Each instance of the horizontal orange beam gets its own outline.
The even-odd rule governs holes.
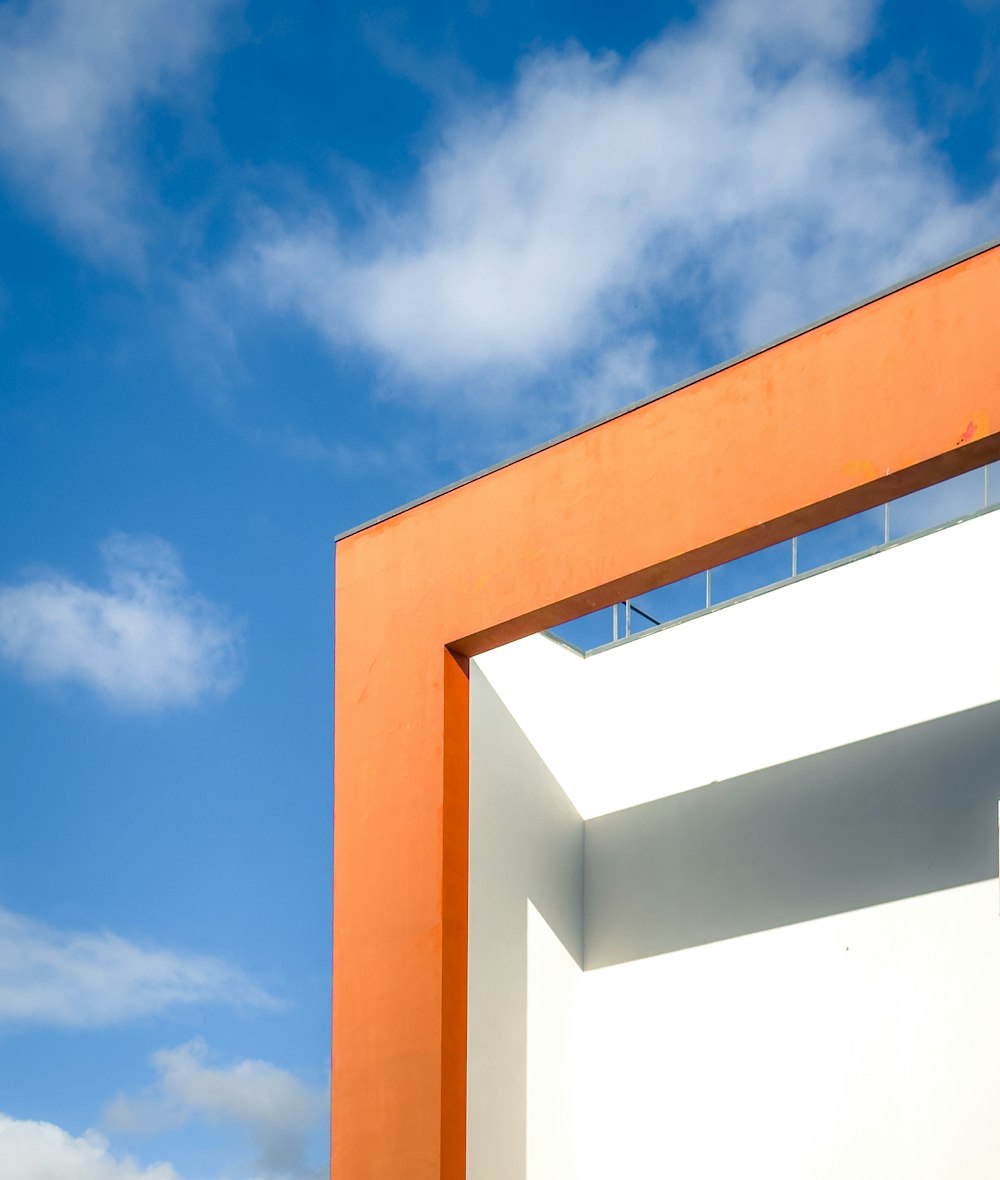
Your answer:
[[[468,689],[463,659],[1000,457],[1000,337],[994,322],[1000,299],[1000,248],[991,248],[798,336],[355,533],[337,544],[336,648],[334,994],[332,1177],[336,1180],[458,1180],[465,1175],[465,1012],[467,916]]]

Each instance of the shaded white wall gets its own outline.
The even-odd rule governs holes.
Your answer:
[[[1000,699],[1000,513],[993,513],[587,658],[537,636],[479,658],[474,684],[470,921],[474,1040],[470,1032],[470,1179],[764,1176],[771,1180],[831,1180],[835,1177],[993,1180],[1000,1154],[1000,933],[995,859],[1000,727],[994,702]],[[587,896],[582,948],[570,914],[576,886]],[[755,927],[747,916],[756,896],[777,915]],[[577,824],[557,800],[560,785],[588,822]],[[582,827],[583,863],[564,853]]]
[[[468,1176],[477,1180],[523,1180],[570,1174],[567,1166],[551,1171],[555,1159],[572,1148],[567,1126],[569,1099],[557,1080],[565,1069],[567,1032],[556,1038],[545,1034],[552,1013],[568,1012],[571,1006],[567,991],[582,964],[583,822],[480,671],[471,668],[468,1098]],[[525,1173],[531,1133],[531,1156],[539,1165]],[[529,1025],[532,1031],[532,1080],[529,1085]]]
[[[993,703],[588,820],[584,836],[584,967],[600,967],[974,883],[997,875],[996,817],[1000,760],[1000,704]]]

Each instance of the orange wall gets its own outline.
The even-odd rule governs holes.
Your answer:
[[[1000,336],[994,324],[1000,301],[1000,248],[993,248],[674,392],[343,539],[337,545],[336,654],[334,989],[332,1168],[333,1180],[458,1180],[465,1175],[465,1006],[467,927],[468,656],[1000,457]]]

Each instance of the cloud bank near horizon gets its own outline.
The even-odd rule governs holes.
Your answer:
[[[10,1176],[23,1180],[51,1180],[55,1177],[73,1177],[77,1180],[181,1180],[169,1163],[156,1163],[144,1169],[129,1157],[118,1157],[113,1154],[105,1137],[91,1130],[80,1136],[73,1136],[55,1124],[36,1120],[16,1119],[0,1112],[0,1153]]]
[[[319,1177],[321,1171],[306,1164],[306,1136],[326,1118],[328,1094],[310,1086],[291,1073],[264,1061],[247,1059],[221,1066],[212,1062],[206,1042],[199,1039],[177,1047],[156,1051],[151,1060],[157,1075],[155,1083],[135,1098],[120,1094],[106,1107],[103,1122],[108,1129],[124,1133],[152,1135],[196,1119],[236,1125],[244,1130],[256,1148],[255,1174],[270,1180]]]
[[[102,1131],[120,1135],[153,1136],[196,1119],[237,1128],[257,1157],[242,1174],[257,1180],[318,1180],[328,1172],[307,1162],[307,1138],[325,1119],[329,1094],[267,1061],[245,1059],[222,1065],[213,1062],[205,1041],[199,1039],[174,1048],[158,1050],[151,1057],[157,1080],[134,1098],[120,1093],[105,1107]],[[182,1180],[177,1171],[166,1161],[143,1166],[129,1155],[115,1151],[106,1134],[92,1128],[77,1136],[50,1122],[15,1118],[0,1112],[0,1158],[19,1180],[47,1180],[62,1176],[88,1180]]]

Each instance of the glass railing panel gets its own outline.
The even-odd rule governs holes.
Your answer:
[[[1000,504],[1000,460],[988,466],[986,470],[987,474],[986,477],[988,484],[988,493],[987,497],[989,506]]]
[[[705,575],[701,573],[639,596],[633,600],[638,607],[661,623],[674,621],[703,609],[706,604]],[[637,613],[633,612],[637,617],[632,618],[632,632],[650,626]]]
[[[711,573],[711,604],[715,605],[790,578],[792,574],[792,543],[788,541],[755,552],[713,569]]]
[[[982,509],[985,505],[985,485],[984,470],[977,469],[893,501],[889,504],[889,538],[894,540],[944,524]]]
[[[797,540],[797,573],[803,573],[858,554],[883,543],[885,530],[884,508],[880,506],[804,534]]]
[[[551,629],[551,633],[581,650],[586,651],[610,643],[613,638],[613,614],[611,608],[603,608]],[[619,606],[619,637],[623,636],[622,608]]]

